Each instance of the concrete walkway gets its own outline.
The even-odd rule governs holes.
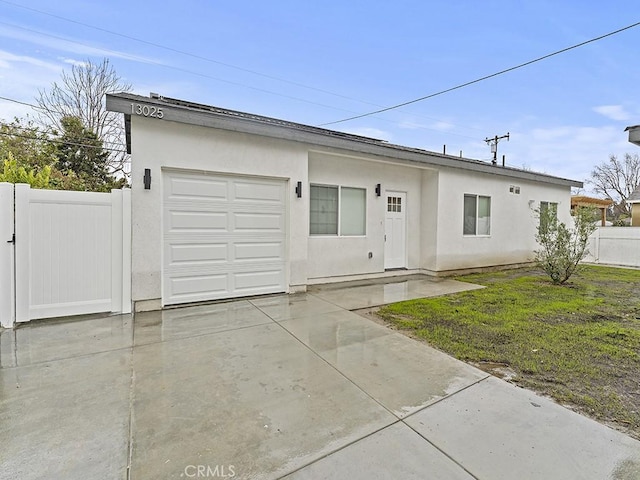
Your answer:
[[[405,299],[459,291],[474,286],[450,280],[422,279],[370,285],[313,288],[308,294],[274,296],[140,314],[133,321],[129,315],[40,322],[0,334],[0,478],[25,480],[45,478],[76,479],[280,478],[295,479],[640,479],[640,442],[568,410],[529,391],[517,388],[348,310]]]

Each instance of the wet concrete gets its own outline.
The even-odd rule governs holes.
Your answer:
[[[134,322],[130,316],[93,317],[32,324],[0,333],[0,479],[62,478],[67,479],[278,478],[398,478],[469,479],[473,478],[618,479],[638,478],[640,443],[626,436],[507,383],[342,308],[346,304],[358,307],[424,295],[448,293],[444,283],[426,280],[385,289],[384,284],[333,287],[299,295],[283,295],[137,314]],[[453,283],[448,291],[455,291],[467,284]]]

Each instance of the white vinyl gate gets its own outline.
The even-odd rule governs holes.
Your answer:
[[[34,319],[104,312],[131,313],[130,248],[131,229],[130,216],[130,189],[114,190],[110,193],[79,192],[31,189],[29,185],[0,183],[0,325],[10,328],[16,322],[24,322]]]

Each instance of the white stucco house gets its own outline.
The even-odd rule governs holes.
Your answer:
[[[530,262],[535,245],[536,209],[554,202],[564,222],[569,218],[571,186],[582,186],[582,182],[391,144],[375,139],[154,95],[147,97],[123,93],[106,96],[108,110],[125,113],[128,147],[132,155],[132,298],[137,312],[177,304],[269,293],[304,291],[309,284],[412,273],[442,274],[486,267],[515,265]]]

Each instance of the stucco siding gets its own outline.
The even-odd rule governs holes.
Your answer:
[[[425,170],[421,171],[421,199],[420,234],[421,239],[420,244],[420,268],[434,273],[437,269],[437,249],[438,231],[439,191],[439,172],[435,170]],[[412,232],[418,229],[412,227],[410,231]]]
[[[384,272],[384,234],[386,203],[385,191],[405,192],[407,196],[407,269],[420,269],[421,249],[420,227],[421,221],[421,169],[400,166],[387,163],[313,151],[309,155],[309,183],[361,188],[366,188],[366,235],[356,237],[340,236],[322,236],[310,235],[308,239],[308,275],[309,279]],[[375,194],[375,185],[381,183],[382,194],[379,198]],[[372,252],[372,259],[367,255]]]
[[[163,169],[184,169],[191,172],[220,173],[271,177],[288,180],[289,193],[287,218],[289,274],[288,283],[292,285],[306,285],[308,205],[294,194],[294,185],[298,180],[307,185],[307,150],[298,144],[239,133],[133,116],[132,121],[132,290],[133,302],[161,299],[162,243],[162,175]],[[144,190],[143,177],[145,168],[151,169],[151,190]]]
[[[537,245],[534,238],[538,221],[535,211],[542,201],[558,203],[558,217],[566,223],[570,217],[570,188],[548,184],[530,182],[521,180],[515,182],[500,176],[477,173],[471,173],[450,169],[443,169],[439,176],[439,198],[436,271],[443,271],[522,263],[531,261]],[[463,235],[464,194],[487,196],[491,198],[490,235]],[[520,188],[520,193],[516,194],[509,191],[512,185]]]

